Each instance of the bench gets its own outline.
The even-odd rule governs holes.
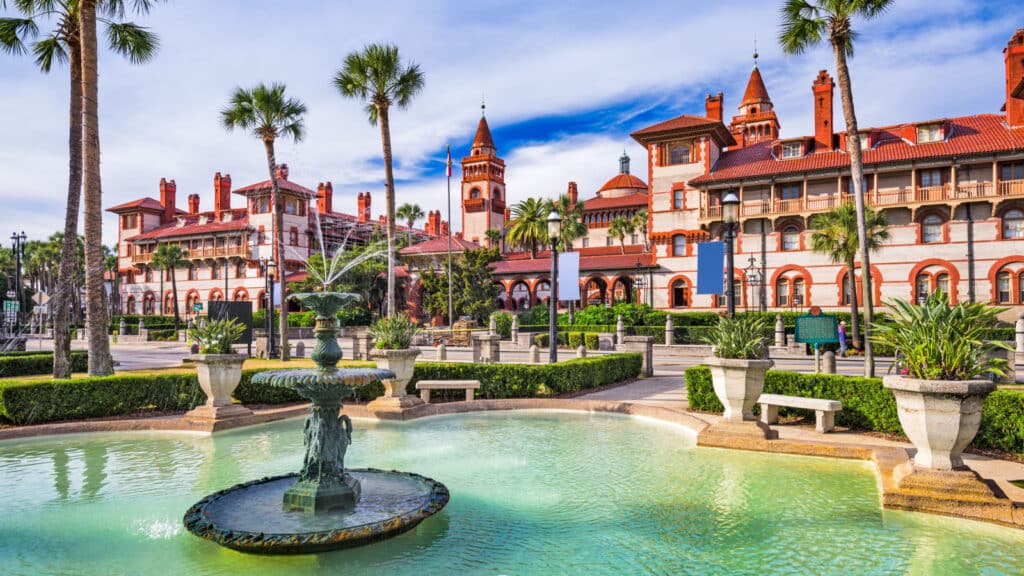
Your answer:
[[[761,407],[761,421],[766,424],[778,424],[778,407],[785,407],[814,410],[816,417],[816,432],[823,433],[834,431],[834,413],[842,410],[841,401],[769,394],[762,394],[758,400]]]
[[[464,389],[466,395],[465,400],[468,402],[474,400],[474,391],[481,387],[481,383],[477,380],[422,380],[417,382],[415,386],[420,392],[422,400],[426,403],[430,404],[430,390]]]

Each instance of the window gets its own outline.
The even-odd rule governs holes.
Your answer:
[[[481,192],[479,188],[473,188],[470,192],[470,198],[473,199],[477,199],[481,197]]]
[[[188,267],[188,272],[187,276],[188,280],[192,281],[197,280],[197,269],[193,264]]]
[[[671,306],[677,308],[689,306],[689,288],[686,280],[680,279],[673,282],[672,287],[672,299]]]
[[[1011,299],[1011,274],[1007,271],[1003,271],[998,274],[997,279],[997,301],[1000,303],[1010,303]]]
[[[915,280],[915,294],[918,303],[922,303],[928,297],[930,290],[930,277],[926,274],[919,274]]]
[[[942,230],[943,220],[940,216],[932,214],[923,219],[921,227],[921,242],[926,243],[942,242],[943,237]]]
[[[795,200],[800,198],[802,189],[800,184],[788,184],[782,186],[780,190],[780,198],[783,200]]]
[[[291,246],[299,246],[299,236],[297,227],[292,227],[289,234],[289,242]]]
[[[779,278],[776,283],[776,305],[780,307],[784,307],[789,305],[789,280],[786,278]]]
[[[1024,303],[1024,272],[1021,272],[1018,276],[1018,303]]]
[[[151,268],[146,268],[145,272],[144,273],[144,281],[147,282],[152,282],[153,280],[153,272]]]
[[[614,246],[615,244],[615,240],[612,236],[608,236],[606,239],[606,246]]]
[[[942,139],[940,124],[931,124],[918,126],[917,131],[917,140],[919,144],[922,143],[937,142]]]
[[[789,225],[784,228],[782,234],[782,250],[787,251],[800,249],[800,230],[794,225]]]
[[[221,278],[221,266],[216,262],[211,265],[211,279],[215,280]]]
[[[138,214],[127,214],[122,216],[122,229],[132,229],[138,227]]]
[[[1024,211],[1013,209],[1004,213],[1002,220],[1002,236],[1004,239],[1009,238],[1024,238]]]
[[[257,236],[257,244],[263,245],[267,243],[267,237],[266,233],[265,228],[261,226],[258,231]]]
[[[236,278],[246,278],[246,269],[247,267],[245,262],[241,261],[236,264],[236,272],[235,274]]]
[[[298,199],[291,197],[284,197],[284,213],[291,215],[297,215],[299,203]]]
[[[805,282],[803,278],[798,278],[793,281],[793,306],[801,306],[805,305],[806,292],[805,287]]]
[[[936,169],[934,170],[922,170],[919,175],[920,186],[925,187],[938,186],[942,186],[942,171]]]
[[[630,244],[634,245],[638,243],[638,237],[635,233],[630,236]]]
[[[1019,180],[1024,179],[1024,162],[1016,162],[1014,163],[1008,163],[1000,165],[1000,180],[1006,181],[1007,180]]]
[[[684,204],[684,198],[685,190],[681,189],[673,190],[673,200],[672,209],[682,209]]]
[[[501,197],[501,190],[497,188],[495,188],[492,194],[493,198],[496,199],[500,199]]]
[[[790,142],[782,144],[782,158],[800,158],[803,154],[803,142]]]
[[[672,256],[679,257],[686,255],[686,237],[683,235],[676,235],[672,237]]]
[[[589,238],[585,237],[583,238],[582,239],[582,247],[585,248],[589,247]]]
[[[936,278],[936,290],[942,292],[943,294],[950,295],[950,284],[949,275],[945,273],[940,273]]]
[[[667,163],[671,165],[678,164],[683,164],[690,163],[690,156],[691,156],[689,143],[685,142],[675,142],[667,145]]]
[[[252,204],[252,212],[258,214],[263,213],[267,213],[270,211],[269,200],[269,196],[261,196],[253,199]]]

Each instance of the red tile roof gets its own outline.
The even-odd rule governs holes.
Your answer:
[[[753,103],[771,102],[762,77],[758,68],[755,66],[751,74],[740,106]]]
[[[647,184],[637,177],[627,173],[620,173],[607,181],[599,190],[600,191],[629,188],[638,188],[646,190],[647,188]]]
[[[446,253],[448,249],[448,237],[439,237],[406,247],[400,250],[400,254],[408,255],[423,254]],[[461,252],[467,250],[472,250],[484,248],[476,243],[455,237],[451,237],[451,247],[453,252]]]
[[[315,198],[317,194],[313,191],[284,178],[277,178],[279,189],[311,198]],[[269,178],[268,180],[233,190],[233,193],[237,194],[244,195],[250,192],[269,192],[273,186]]]
[[[166,238],[212,234],[231,231],[239,231],[249,228],[247,214],[243,208],[239,210],[232,210],[232,220],[228,222],[216,221],[200,224],[199,220],[200,216],[204,217],[204,223],[207,216],[213,216],[214,212],[209,212],[187,216],[184,225],[178,226],[177,222],[172,222],[127,239],[133,241],[150,240]]]
[[[642,206],[646,207],[648,203],[648,196],[646,191],[615,197],[597,197],[590,199],[584,200],[584,210],[588,211],[633,206]]]
[[[473,142],[473,147],[487,147],[494,148],[494,145],[486,118],[482,116],[479,123]]]
[[[620,253],[605,255],[589,255],[581,253],[580,271],[587,271],[623,269],[635,269],[638,261],[642,267],[650,267],[655,266],[654,257],[651,253],[638,254],[634,253],[621,254],[621,249],[611,246]],[[493,273],[497,275],[548,273],[551,267],[550,252],[539,252],[537,259],[502,260],[493,264]]]
[[[704,117],[683,114],[675,118],[637,130],[631,134],[634,139],[645,146],[650,142],[669,136],[677,135],[682,136],[710,133],[721,146],[736,145],[734,138],[722,122]]]
[[[133,210],[139,210],[163,212],[164,208],[162,204],[156,199],[149,197],[145,197],[133,201],[116,206],[107,209],[107,211],[115,213],[126,212]]]
[[[945,141],[913,145],[900,137],[902,125],[863,130],[877,133],[875,145],[863,153],[864,166],[889,164],[927,158],[963,157],[1002,151],[1024,151],[1024,127],[1010,128],[1006,125],[1004,115],[982,114],[950,119],[951,133]],[[694,185],[784,174],[832,170],[849,167],[849,158],[845,151],[833,151],[807,154],[801,158],[778,160],[772,155],[772,142],[763,142],[741,149],[728,151],[722,155],[709,175],[701,176],[690,181]]]

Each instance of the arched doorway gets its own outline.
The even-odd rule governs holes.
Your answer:
[[[633,280],[629,277],[623,276],[615,279],[613,284],[612,297],[612,303],[632,303],[634,299],[633,288]]]
[[[535,301],[536,305],[550,306],[551,288],[551,283],[545,279],[543,280],[539,280],[535,286]]]
[[[585,305],[604,305],[608,303],[608,286],[606,281],[600,277],[596,277],[588,279],[584,287],[584,291],[583,295],[585,299]]]
[[[511,292],[511,298],[514,311],[515,310],[526,310],[530,308],[531,296],[529,288],[525,281],[520,280],[513,284]]]

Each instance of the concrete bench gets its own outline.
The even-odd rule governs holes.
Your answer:
[[[816,417],[816,431],[820,433],[832,432],[834,428],[834,413],[842,410],[841,401],[769,394],[762,394],[758,401],[761,407],[761,421],[766,424],[776,424],[778,420],[778,407],[785,407],[814,410]]]
[[[420,391],[422,400],[426,403],[430,403],[430,391],[432,390],[465,389],[465,400],[468,402],[474,400],[474,391],[481,387],[481,383],[477,380],[421,380],[416,383],[416,389]]]

